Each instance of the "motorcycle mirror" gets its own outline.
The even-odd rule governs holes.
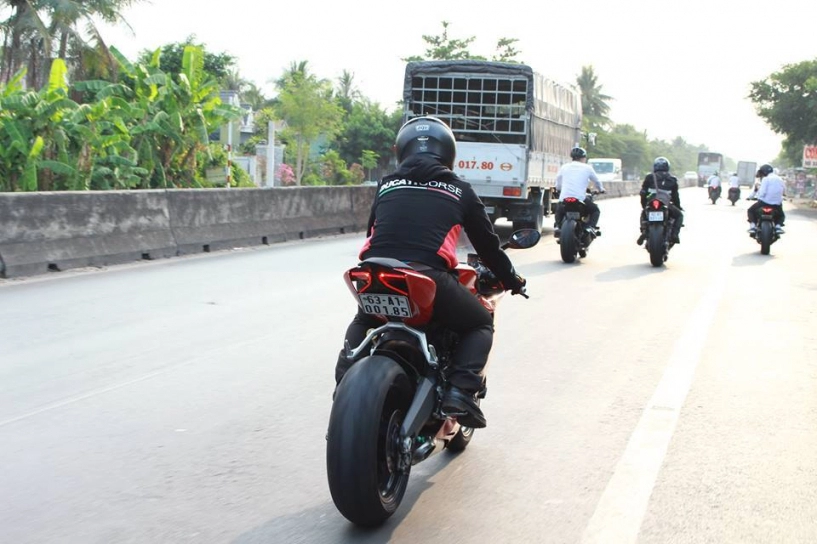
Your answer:
[[[541,237],[540,231],[536,229],[521,229],[512,233],[510,238],[503,246],[503,248],[520,249],[526,249],[535,246],[539,241]]]

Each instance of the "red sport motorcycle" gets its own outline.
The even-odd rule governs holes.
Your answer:
[[[474,429],[460,425],[455,416],[444,413],[441,406],[447,383],[445,377],[458,341],[457,333],[436,326],[431,318],[436,288],[434,281],[403,262],[394,259],[372,258],[345,272],[345,281],[363,311],[379,317],[384,323],[370,332],[359,346],[346,348],[346,355],[355,361],[337,387],[329,421],[326,458],[329,488],[336,507],[349,521],[362,526],[378,526],[396,511],[405,493],[412,466],[445,449],[455,453],[464,450],[473,437]],[[476,255],[469,254],[467,263],[457,266],[459,281],[473,293],[493,315],[496,304],[505,291],[501,283]],[[539,230],[523,229],[513,233],[503,248],[522,249],[535,246],[540,238]]]

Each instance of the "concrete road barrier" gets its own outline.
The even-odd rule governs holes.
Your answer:
[[[166,257],[176,255],[176,243],[171,234],[166,196],[164,191],[142,191],[126,192],[111,191],[107,192],[74,192],[12,193],[0,194],[0,276],[7,277],[33,275],[83,266],[100,266],[136,260]]]
[[[28,276],[80,267],[109,265],[144,259],[151,259],[237,247],[251,246],[329,234],[359,231],[365,229],[375,187],[306,187],[271,189],[234,189],[29,193],[0,193],[0,277]]]
[[[270,189],[232,189],[25,193],[0,193],[0,277],[28,276],[79,267],[109,265],[144,259],[152,259],[238,247],[252,246],[330,234],[361,231],[365,229],[376,186],[342,186],[338,187],[301,187]],[[641,186],[640,181],[606,183],[607,193],[599,198],[612,198],[637,195]]]

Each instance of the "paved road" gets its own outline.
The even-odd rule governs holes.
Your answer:
[[[360,234],[257,249],[0,283],[0,543],[234,542],[239,543],[723,543],[817,543],[817,224],[803,213],[791,212],[786,235],[765,258],[745,232],[745,203],[708,205],[702,188],[682,190],[688,224],[665,269],[650,268],[646,251],[636,246],[637,202],[635,198],[601,201],[603,233],[586,260],[574,265],[561,264],[553,238],[511,256],[529,282],[530,300],[506,296],[500,307],[485,410],[489,423],[461,456],[439,455],[414,468],[405,501],[395,517],[378,531],[360,531],[350,526],[334,509],[325,481],[324,438],[332,388],[332,365],[354,305],[340,276],[355,260]]]

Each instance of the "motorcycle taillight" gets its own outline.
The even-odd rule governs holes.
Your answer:
[[[352,270],[348,272],[349,279],[353,282],[355,287],[357,291],[364,291],[371,285],[372,279],[371,273],[367,270],[358,269],[356,270]]]
[[[391,291],[405,296],[409,296],[407,281],[405,273],[397,273],[382,271],[377,273],[377,279],[379,283]]]

